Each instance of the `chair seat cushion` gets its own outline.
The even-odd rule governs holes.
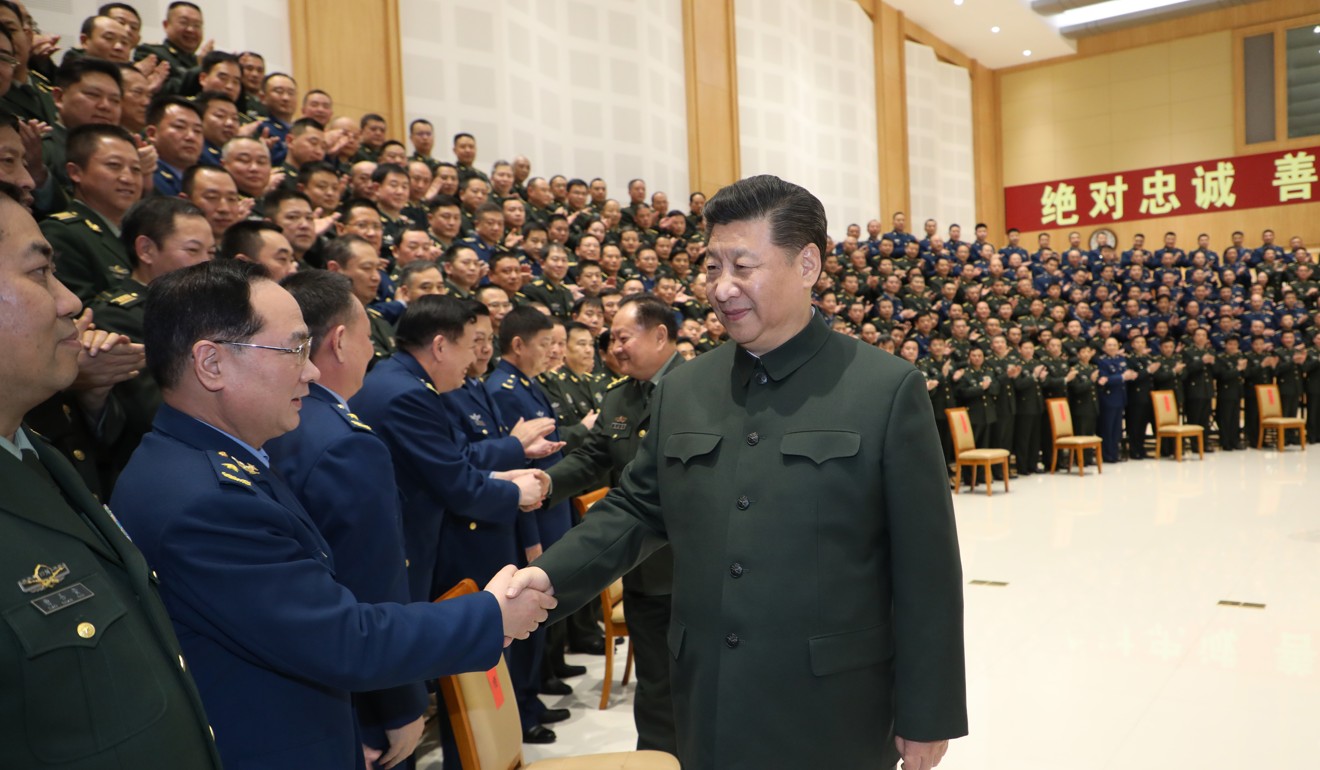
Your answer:
[[[1103,443],[1098,436],[1069,436],[1059,438],[1054,442],[1059,446],[1067,447],[1070,446],[1089,446]]]
[[[1196,435],[1204,433],[1204,427],[1197,425],[1189,425],[1182,424],[1178,425],[1172,425],[1160,426],[1157,433],[1171,435]]]
[[[560,758],[537,761],[527,766],[525,770],[680,770],[680,765],[676,758],[664,752],[654,751],[635,751],[581,756],[568,758]]]
[[[1304,418],[1290,417],[1271,417],[1263,419],[1262,424],[1268,427],[1299,427],[1304,426],[1306,422]]]
[[[612,609],[611,620],[612,623],[619,626],[623,626],[626,624],[623,601],[614,605]]]
[[[956,459],[961,462],[976,461],[987,461],[1002,460],[1010,457],[1010,451],[1003,449],[973,449],[966,450],[958,454]]]

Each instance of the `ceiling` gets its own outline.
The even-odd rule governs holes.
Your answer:
[[[914,22],[971,58],[995,69],[1076,53],[1076,38],[1122,28],[1135,26],[1259,0],[883,0]]]

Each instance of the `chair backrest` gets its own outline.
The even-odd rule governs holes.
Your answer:
[[[954,453],[955,457],[962,452],[976,449],[973,433],[968,416],[968,410],[964,407],[945,409],[947,421],[950,428]]]
[[[501,656],[496,666],[489,671],[468,673],[440,678],[439,684],[454,732],[462,766],[467,770],[508,770],[522,767],[522,730],[513,688],[505,658]],[[465,579],[435,601],[440,601],[476,592],[478,588],[472,579]]]
[[[1178,408],[1174,391],[1170,390],[1151,391],[1152,402],[1154,411],[1154,422],[1157,427],[1179,424]]]
[[[1052,398],[1046,400],[1047,411],[1049,415],[1052,436],[1054,439],[1073,436],[1074,432],[1069,403],[1066,398]]]
[[[1260,418],[1282,417],[1282,412],[1278,387],[1274,384],[1255,386]]]
[[[573,507],[579,516],[583,516],[589,508],[605,496],[609,492],[609,487],[602,487],[597,489],[572,498]]]
[[[613,582],[607,589],[607,595],[611,607],[616,605],[623,599],[623,581],[620,579]]]

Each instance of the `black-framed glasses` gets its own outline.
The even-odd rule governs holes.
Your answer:
[[[309,358],[312,348],[313,338],[309,336],[297,347],[291,348],[225,340],[213,340],[217,344],[274,351],[297,356],[299,367],[305,365]]]

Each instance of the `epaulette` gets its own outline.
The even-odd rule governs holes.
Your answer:
[[[51,218],[61,222],[73,220],[80,216],[79,212],[73,211],[70,210],[56,213],[51,215]]]
[[[240,461],[223,451],[207,452],[208,458],[211,462],[220,483],[251,489],[254,484],[250,476],[259,475],[258,469],[253,465]]]
[[[533,280],[532,285],[538,287],[542,287],[546,285],[546,282],[542,279],[538,279],[534,281]]]
[[[607,385],[606,390],[609,391],[627,382],[630,378],[626,376],[622,376],[613,380]]]
[[[336,403],[336,412],[352,427],[372,433],[371,427],[360,420],[358,416],[352,412],[342,403]]]
[[[131,292],[122,294],[108,300],[109,304],[125,308],[132,307],[140,302],[145,301],[145,297],[143,297],[136,292]]]
[[[383,318],[383,315],[379,311],[371,307],[366,308],[369,315],[371,315],[375,317],[379,317]]]
[[[102,231],[101,227],[90,219],[83,220],[87,226],[95,233],[100,234]]]

